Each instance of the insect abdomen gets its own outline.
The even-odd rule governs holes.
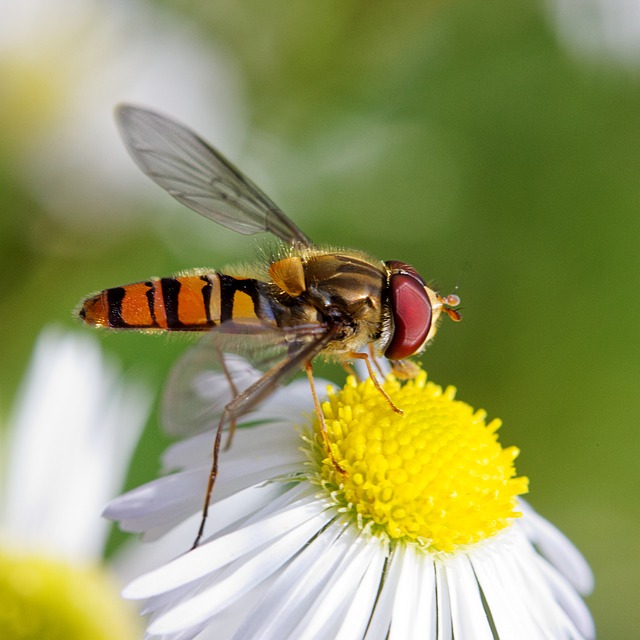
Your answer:
[[[172,330],[177,331],[202,331],[229,320],[247,320],[274,321],[273,312],[264,291],[265,284],[253,279],[238,278],[214,272],[205,274],[158,278],[104,290],[84,301],[78,314],[87,324],[122,329]]]

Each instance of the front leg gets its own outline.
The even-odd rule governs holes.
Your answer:
[[[365,362],[369,376],[375,387],[383,396],[393,411],[399,414],[403,415],[403,410],[396,406],[391,399],[380,383],[371,364],[371,359],[367,353],[352,352],[347,355],[351,359],[363,360]]]

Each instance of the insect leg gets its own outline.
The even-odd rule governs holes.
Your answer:
[[[229,405],[226,406],[221,416],[217,427],[212,454],[212,463],[207,483],[205,498],[201,514],[200,524],[194,541],[192,545],[191,550],[195,549],[199,544],[204,532],[204,529],[208,514],[209,505],[215,482],[218,472],[220,446],[223,427]]]
[[[279,380],[279,371],[287,364],[286,360],[277,364],[243,392],[237,393],[234,397],[225,407],[220,418],[216,431],[212,453],[212,464],[208,478],[204,502],[202,510],[200,523],[197,534],[191,549],[195,549],[199,544],[203,535],[212,494],[218,474],[220,447],[224,422],[228,419],[235,430],[236,418],[260,400],[264,394],[263,388],[266,382]],[[235,386],[232,382],[222,356],[221,361],[223,369],[234,390]]]
[[[352,375],[353,376],[360,382],[360,378],[357,372],[350,362],[346,361],[345,361],[341,363],[342,367],[348,375]]]
[[[209,505],[218,473],[218,469],[220,461],[220,443],[222,439],[222,432],[225,421],[229,420],[231,428],[235,429],[236,420],[244,411],[248,411],[265,393],[264,387],[266,382],[276,381],[280,378],[279,371],[287,364],[286,360],[274,366],[255,382],[241,393],[237,393],[234,397],[225,407],[220,418],[213,443],[211,468],[207,482],[207,488],[204,499],[198,532],[191,548],[194,549],[200,544],[209,512]],[[227,379],[231,380],[228,370],[224,364],[223,365]],[[270,384],[266,392],[272,388]],[[224,363],[224,357],[220,362]]]
[[[278,382],[300,368],[304,363],[305,369],[314,356],[318,354],[333,337],[333,332],[328,331],[309,342],[300,346],[299,350],[275,365],[246,389],[237,395],[225,406],[216,430],[212,454],[212,463],[209,475],[199,528],[192,547],[193,550],[198,546],[203,536],[211,498],[218,472],[220,448],[223,428],[226,420],[234,421],[250,409],[266,396],[277,386]],[[321,408],[312,383],[312,389],[316,411]],[[330,452],[331,459],[337,469],[341,469],[333,459]],[[324,431],[326,439],[326,429]]]
[[[368,350],[369,348],[369,354],[370,358],[374,365],[377,371],[383,379],[386,376],[382,369],[378,360],[375,355],[373,343],[369,343]]]
[[[391,399],[380,383],[371,364],[369,355],[365,353],[351,352],[348,357],[354,359],[364,360],[370,377],[375,387],[383,396],[393,411],[399,414],[403,414],[403,410],[396,406]]]
[[[319,399],[316,392],[314,381],[311,361],[306,363],[305,368],[309,381],[315,409],[319,422],[321,432],[325,447],[327,450],[330,461],[336,470],[343,475],[347,475],[347,473],[339,464],[334,457],[328,437],[326,425]]]
[[[234,399],[240,395],[240,393],[237,388],[230,373],[225,360],[224,355],[219,348],[217,350],[221,369],[227,380],[232,394],[232,398]],[[230,422],[226,441],[224,449],[227,450],[231,447],[233,439],[237,426],[235,416],[230,416],[229,420]]]

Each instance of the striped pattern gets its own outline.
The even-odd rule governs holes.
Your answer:
[[[275,322],[274,312],[266,292],[266,284],[254,279],[237,278],[223,274],[214,272],[205,274],[153,279],[105,290],[86,300],[79,311],[80,316],[87,324],[123,329],[169,330],[176,331],[202,331],[227,320],[255,320]]]

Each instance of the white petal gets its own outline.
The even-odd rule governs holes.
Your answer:
[[[525,501],[519,500],[519,507],[522,511],[524,517],[517,523],[522,525],[531,541],[538,547],[540,551],[551,563],[580,593],[587,595],[593,590],[594,582],[593,574],[587,562],[575,546],[559,529],[542,517]]]
[[[536,555],[530,547],[518,542],[511,554],[503,554],[498,550],[494,557],[494,566],[497,573],[511,597],[507,602],[509,606],[516,610],[520,609],[523,615],[521,619],[521,628],[528,628],[530,633],[533,638],[547,635],[553,637],[558,637],[557,606],[551,597],[545,581],[536,569]]]
[[[392,616],[395,595],[400,577],[403,567],[398,557],[396,548],[389,554],[384,580],[365,638],[367,640],[386,640]]]
[[[280,421],[257,426],[242,427],[243,422],[239,422],[232,446],[228,449],[222,448],[220,458],[221,468],[226,471],[220,475],[223,481],[227,469],[234,469],[238,464],[242,468],[246,467],[248,460],[264,469],[274,465],[273,457],[285,464],[294,461],[303,461],[303,455],[300,451],[301,441],[293,426],[294,422],[290,420]],[[163,456],[163,466],[167,470],[211,465],[214,432],[206,432],[190,438],[169,447]],[[247,417],[246,422],[254,421],[255,417]]]
[[[355,638],[363,638],[370,621],[382,580],[386,558],[386,551],[385,546],[381,544],[378,552],[374,554],[359,585],[355,596],[344,616],[341,627],[336,631],[335,640],[351,640]]]
[[[297,527],[317,517],[319,512],[325,520],[318,503],[304,501],[296,506],[287,508],[281,512],[244,527],[236,531],[208,542],[172,562],[133,581],[124,591],[125,597],[135,599],[146,598],[172,589],[198,579],[227,564],[258,547],[280,537],[287,530]]]
[[[451,606],[451,614],[454,638],[474,638],[474,640],[493,640],[493,636],[481,598],[477,582],[468,557],[464,554],[459,553],[453,557],[447,559],[444,563],[447,576]]]
[[[555,569],[542,558],[539,558],[539,565],[544,573],[554,597],[559,605],[567,614],[581,636],[590,639],[595,638],[595,626],[591,615],[587,607],[578,594],[562,575],[558,573]]]
[[[212,586],[201,591],[186,601],[178,605],[153,621],[149,627],[149,631],[156,634],[169,633],[204,622],[223,610],[253,588],[258,583],[268,577],[290,559],[321,529],[325,522],[325,515],[317,512],[313,517],[293,523],[280,523],[279,532],[288,531],[267,547],[254,554],[250,559],[238,567],[231,567],[219,577]],[[199,547],[188,555],[195,555],[200,549]],[[231,535],[242,535],[246,531],[241,531]],[[262,521],[259,525],[263,526],[267,523]],[[247,548],[245,543],[244,548],[245,553]]]
[[[419,605],[415,619],[414,634],[423,640],[436,640],[436,617],[437,613],[436,604],[436,582],[434,561],[430,555],[426,554],[418,554],[417,560],[419,563],[419,583],[416,598],[419,603]]]
[[[71,557],[95,557],[101,553],[108,527],[98,516],[105,502],[120,486],[133,447],[145,422],[149,404],[148,395],[136,385],[119,386],[117,368],[103,358],[99,346],[93,339],[49,330],[39,338],[11,430],[13,436],[8,471],[4,517],[8,527],[26,543],[36,544]]]
[[[336,541],[343,535],[351,537],[345,530],[344,526],[334,522],[316,536],[312,542],[299,552],[288,566],[283,570],[272,584],[262,599],[249,614],[234,636],[238,640],[265,640],[289,637],[292,630],[304,614],[308,601],[316,596],[317,592],[336,562],[346,553],[348,545],[335,546]]]
[[[399,561],[403,566],[395,597],[390,632],[389,636],[390,640],[424,640],[427,636],[427,629],[430,629],[430,623],[435,621],[435,615],[430,621],[428,615],[436,601],[433,596],[435,579],[432,575],[431,584],[431,598],[427,602],[423,598],[422,585],[424,560],[425,554],[417,550],[414,545],[400,545],[399,550]],[[419,623],[420,614],[421,610],[427,612],[427,617]]]
[[[103,515],[110,519],[119,521],[121,528],[127,531],[145,532],[144,540],[154,540],[193,515],[202,512],[209,470],[202,468],[178,473],[158,479],[131,491],[112,501],[105,510]],[[224,514],[225,506],[218,507],[219,504],[226,504],[236,496],[264,484],[265,473],[253,472],[229,480],[225,483],[216,484],[210,510],[212,514],[220,508]],[[265,477],[275,477],[299,469],[299,465],[276,467],[271,475]],[[218,517],[214,515],[207,522],[207,535],[222,529],[213,520]]]
[[[575,637],[572,632],[574,628],[568,617],[555,600],[548,582],[539,568],[540,557],[524,537],[513,535],[514,548],[512,554],[501,553],[496,559],[496,565],[503,575],[507,585],[517,584],[518,592],[526,599],[525,604],[533,619],[533,623],[540,628],[540,635],[551,637]]]
[[[472,557],[472,564],[477,578],[485,598],[500,640],[536,640],[539,634],[531,615],[531,609],[527,606],[528,596],[528,591],[524,585],[518,582],[516,575],[509,575],[508,571],[503,576],[495,565],[500,562],[499,551],[486,548],[477,550]],[[506,544],[503,553],[512,553],[511,549]]]
[[[437,561],[435,562],[436,584],[437,608],[437,636],[438,640],[452,640],[452,624],[451,607],[448,580],[448,575],[442,563]]]
[[[313,401],[308,381],[304,378],[295,380],[285,386],[281,387],[261,404],[260,411],[267,415],[279,416],[292,419],[292,423],[300,422],[300,418],[306,413],[310,415],[313,411]],[[334,386],[331,382],[321,378],[314,378],[314,382],[319,399],[323,401],[327,396],[326,388]]]
[[[337,629],[354,596],[356,590],[374,556],[380,553],[381,549],[377,540],[368,540],[362,535],[355,539],[351,536],[347,536],[347,552],[341,560],[335,570],[331,573],[314,602],[310,605],[304,617],[290,636],[303,640],[325,639],[334,640]]]
[[[104,517],[119,521],[123,530],[136,532],[145,531],[161,525],[177,523],[201,509],[207,480],[208,469],[196,469],[159,478],[126,493],[111,501],[104,511]]]

